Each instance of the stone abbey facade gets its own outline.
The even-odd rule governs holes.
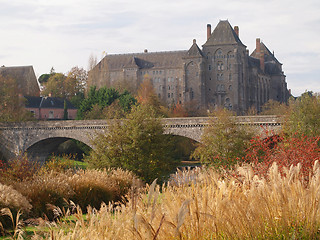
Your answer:
[[[168,104],[191,104],[198,108],[212,108],[220,106],[244,115],[249,108],[254,107],[259,111],[264,103],[271,99],[281,102],[286,102],[290,94],[288,90],[281,64],[260,39],[256,39],[256,48],[251,55],[239,37],[239,29],[236,25],[233,29],[228,21],[220,21],[212,33],[210,24],[207,25],[207,39],[201,50],[194,39],[190,50],[183,51],[157,52],[149,53],[146,49],[143,53],[129,54],[107,55],[89,72],[88,86],[101,86],[115,87],[121,84],[136,90],[147,74],[151,78],[156,93],[160,99]]]

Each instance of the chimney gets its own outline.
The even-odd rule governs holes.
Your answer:
[[[260,38],[256,38],[256,52],[257,56],[259,56],[261,47],[260,46]]]
[[[238,37],[239,37],[239,28],[240,27],[236,26],[235,25],[234,30]]]
[[[207,24],[207,40],[210,38],[211,34],[211,24]]]
[[[260,68],[264,73],[264,52],[262,49],[260,52]]]
[[[193,39],[193,44],[196,44],[196,39]]]

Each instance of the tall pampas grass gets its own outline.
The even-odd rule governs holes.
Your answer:
[[[127,203],[102,205],[99,211],[88,211],[87,221],[81,220],[69,226],[69,231],[65,231],[65,227],[60,230],[54,230],[47,239],[256,239],[314,239],[319,238],[320,218],[320,164],[316,162],[310,174],[310,181],[304,182],[300,175],[301,168],[299,164],[283,170],[287,174],[280,174],[277,164],[272,165],[268,173],[268,179],[254,174],[250,165],[244,166],[238,168],[237,178],[219,173],[212,169],[198,169],[191,174],[195,174],[190,182],[183,181],[179,183],[175,181],[161,188],[155,182],[146,188],[144,193],[132,191]],[[180,173],[180,175],[188,176],[188,172]]]

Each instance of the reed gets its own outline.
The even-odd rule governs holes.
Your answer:
[[[229,175],[224,175],[212,169],[198,169],[193,171],[191,180],[185,180],[179,183],[170,181],[160,192],[160,187],[154,183],[147,187],[143,193],[132,191],[127,203],[102,205],[99,211],[88,211],[87,221],[79,220],[74,224],[69,225],[69,232],[63,228],[55,230],[46,237],[50,239],[315,239],[319,239],[320,215],[320,170],[317,160],[310,174],[309,182],[305,183],[300,173],[301,165],[294,166],[282,169],[286,174],[281,174],[276,164],[272,165],[266,178],[256,175],[250,165],[239,167],[236,178]],[[188,172],[179,172],[187,176]]]

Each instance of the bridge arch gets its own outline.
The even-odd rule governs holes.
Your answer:
[[[67,141],[72,139],[77,140],[77,139],[65,137],[52,137],[48,138],[43,138],[40,140],[27,147],[24,152],[28,154],[29,159],[35,160],[38,161],[43,162],[47,159],[49,155],[57,151],[59,146],[63,143]],[[93,147],[85,143],[81,141],[80,141],[91,148]]]

